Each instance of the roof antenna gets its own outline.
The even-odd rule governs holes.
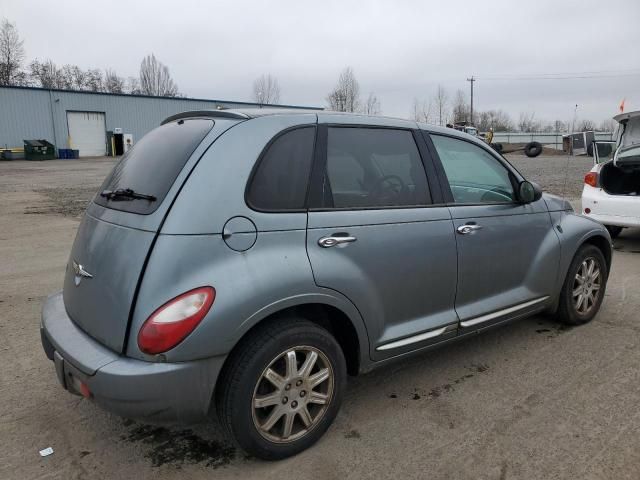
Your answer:
[[[563,201],[567,200],[566,199],[566,192],[569,173],[569,162],[571,157],[573,153],[573,135],[577,118],[578,103],[574,108],[574,113],[573,118],[571,123],[570,134],[569,150],[567,153],[567,160],[565,166],[565,177],[564,181],[562,197]]]

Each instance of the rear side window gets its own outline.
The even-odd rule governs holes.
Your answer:
[[[130,151],[126,153],[107,178],[99,191],[115,191],[121,189],[130,189],[138,194],[149,195],[157,198],[153,201],[122,197],[106,198],[98,194],[93,202],[112,209],[141,214],[149,214],[155,211],[166,195],[178,175],[193,152],[214,125],[213,120],[201,119],[190,119],[177,122],[171,122],[153,130],[143,137]]]
[[[328,129],[327,164],[324,193],[324,208],[347,208],[352,209],[426,205],[430,203],[430,198],[425,171],[416,145],[412,133],[406,130],[371,128],[333,127]]]
[[[304,209],[309,178],[313,157],[316,127],[302,127],[284,133],[275,138],[264,153],[251,180],[247,195],[247,201],[250,207],[257,210],[270,211],[288,211]]]

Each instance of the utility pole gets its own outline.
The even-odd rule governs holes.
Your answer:
[[[473,102],[474,94],[473,96],[474,88],[474,83],[476,80],[473,75],[471,78],[467,78],[467,81],[471,82],[470,83],[470,121],[473,125]]]

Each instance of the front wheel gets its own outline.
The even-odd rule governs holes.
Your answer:
[[[217,400],[218,415],[223,426],[236,443],[249,454],[265,460],[282,459],[296,454],[311,446],[321,437],[331,424],[338,412],[346,383],[346,363],[340,346],[328,331],[303,319],[293,318],[284,320],[259,328],[247,337],[229,359],[230,364],[223,375]]]
[[[592,245],[584,245],[576,254],[569,268],[560,296],[560,301],[557,314],[560,321],[572,325],[579,325],[591,321],[599,311],[604,296],[608,274],[607,264],[601,250]]]

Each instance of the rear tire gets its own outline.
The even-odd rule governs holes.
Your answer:
[[[601,250],[592,245],[584,245],[577,252],[568,270],[560,295],[557,319],[563,323],[571,325],[578,325],[586,323],[592,320],[598,312],[604,297],[608,275],[607,265]]]
[[[622,227],[609,225],[605,225],[605,227],[608,231],[612,239],[614,239],[618,237],[622,231],[623,229]]]
[[[346,385],[346,362],[340,346],[328,331],[302,318],[285,318],[258,328],[247,336],[232,354],[218,383],[219,391],[216,397],[216,405],[220,422],[232,440],[250,455],[266,460],[278,460],[294,455],[310,447],[325,433],[338,413]]]

